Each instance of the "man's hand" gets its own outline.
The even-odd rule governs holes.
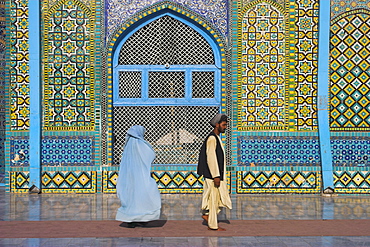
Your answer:
[[[217,177],[213,179],[214,181],[214,185],[217,189],[220,185],[220,179],[221,178]]]

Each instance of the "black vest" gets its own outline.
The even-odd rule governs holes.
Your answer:
[[[217,144],[216,145],[216,153],[219,170],[220,175],[220,179],[223,180],[224,174],[224,153],[222,149],[221,144],[216,134],[212,131],[207,137],[202,146],[200,152],[198,163],[197,174],[202,176],[203,174],[204,178],[213,179],[208,166],[207,161],[207,157],[206,150],[207,150],[206,146],[207,141],[210,136],[215,136]]]

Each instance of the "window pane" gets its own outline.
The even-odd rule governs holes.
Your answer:
[[[120,71],[119,74],[119,97],[122,98],[141,98],[141,72],[131,71]]]
[[[214,98],[214,72],[212,71],[208,71],[206,72],[192,72],[192,97],[195,98]]]
[[[123,107],[114,107],[114,124],[115,130],[114,137],[114,164],[119,165],[124,145],[126,132],[132,125],[142,125],[146,128],[145,138],[153,147],[156,154],[156,158],[153,164],[197,164],[198,160],[199,152],[202,142],[212,129],[208,122],[218,111],[218,107],[194,106],[127,106]]]
[[[149,72],[149,98],[185,98],[185,72]]]
[[[206,39],[195,30],[180,21],[169,16],[165,16],[148,24],[140,29],[127,39],[121,49],[118,61],[119,65],[148,65],[150,64],[161,65],[170,64],[168,65],[187,64],[215,64],[213,51]]]

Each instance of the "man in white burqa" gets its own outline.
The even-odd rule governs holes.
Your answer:
[[[202,203],[202,207],[203,213],[202,218],[208,222],[208,230],[225,231],[225,229],[218,226],[217,216],[223,206],[224,207],[231,209],[232,205],[227,187],[226,176],[226,161],[224,148],[221,139],[219,135],[225,132],[227,125],[227,116],[223,114],[217,114],[210,122],[210,123],[214,129],[207,137],[202,146],[199,157],[197,173],[204,176],[204,181]]]
[[[143,126],[135,125],[128,130],[126,136],[124,149],[121,161],[117,185],[117,195],[121,202],[121,206],[118,210],[116,216],[116,220],[120,221],[127,222],[129,227],[141,226],[141,223],[160,219],[161,203],[161,199],[157,184],[151,176],[151,165],[155,157],[155,153],[151,145],[146,141],[144,139],[145,128]]]

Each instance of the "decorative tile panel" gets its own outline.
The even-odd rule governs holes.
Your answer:
[[[237,171],[237,193],[307,193],[319,193],[321,185],[321,178],[320,180],[321,173],[316,171]]]
[[[44,18],[45,25],[44,36],[45,72],[44,76],[45,80],[44,93],[44,130],[94,130],[94,124],[94,41],[94,17],[95,13],[89,9],[78,0],[65,0],[60,1],[49,10]]]
[[[317,109],[316,105],[317,89],[318,48],[318,30],[319,0],[313,0],[311,1],[295,1],[296,14],[295,17],[295,41],[297,61],[295,69],[297,77],[295,92],[295,115],[297,130],[306,131],[317,130]]]
[[[356,193],[363,193],[370,194],[370,171],[368,170],[350,169],[336,168],[334,172],[334,182],[335,192],[338,193],[351,193],[349,194]]]
[[[71,137],[67,136],[45,136],[42,140],[42,153],[41,158],[43,166],[94,166],[94,147],[95,146],[94,137],[74,136]]]
[[[103,171],[103,193],[116,193],[116,186],[118,179],[118,171]]]
[[[369,84],[370,76],[369,70],[370,66],[369,58],[370,52],[370,11],[362,10],[348,12],[331,21],[330,53],[331,57],[330,66],[330,128],[334,131],[369,131],[370,123],[370,88]]]
[[[10,137],[10,166],[29,166],[29,159],[30,161],[29,152],[29,138],[27,137]]]
[[[42,189],[42,193],[96,193],[97,177],[97,171],[43,171],[41,177]]]
[[[187,193],[191,194],[194,193],[203,193],[203,177],[198,175],[193,171],[152,171],[151,175],[153,179],[157,182],[160,193],[169,193],[173,194],[180,193]],[[118,177],[118,171],[103,171],[103,193],[116,193],[116,185]],[[231,173],[227,172],[226,176],[227,178],[227,182],[230,189]]]
[[[320,163],[320,151],[319,142],[317,137],[306,137],[302,136],[294,137],[290,136],[286,137],[260,136],[240,136],[238,139],[238,165],[241,166],[318,166]]]
[[[259,1],[255,4],[246,6],[246,10],[242,14],[240,39],[241,37],[241,63],[240,74],[241,72],[239,95],[240,99],[238,112],[239,117],[238,130],[253,129],[285,129],[286,111],[285,99],[286,93],[285,77],[286,61],[286,33],[285,35],[286,21],[282,9],[278,8],[275,4],[263,1]]]
[[[331,9],[330,14],[332,19],[333,19],[346,12],[353,10],[362,10],[364,9],[370,11],[370,2],[367,0],[331,0]]]
[[[370,137],[331,137],[331,148],[333,165],[339,167],[370,167]]]
[[[11,172],[10,175],[10,192],[17,193],[28,193],[29,191],[29,172],[25,171],[21,172]]]
[[[29,85],[29,52],[28,33],[29,35],[28,26],[28,0],[11,0],[10,5],[10,28],[10,66],[9,70],[10,80],[10,127],[12,131],[26,130],[29,129],[29,116],[30,112],[29,105],[30,105],[29,98],[29,94],[30,90]]]
[[[0,1],[0,181],[4,177],[2,176],[5,172],[5,138],[6,122],[5,118],[7,106],[7,102],[6,98],[8,95],[5,88],[7,84],[5,80],[6,70],[6,21],[5,23],[6,17],[6,7],[4,1]]]
[[[114,32],[121,24],[134,15],[138,12],[152,5],[157,3],[164,4],[168,3],[172,5],[177,5],[188,8],[198,14],[205,17],[210,23],[216,27],[225,37],[227,34],[227,23],[228,17],[227,15],[228,1],[224,0],[198,0],[194,1],[178,0],[170,1],[148,0],[106,0],[107,30],[107,37],[111,36]]]

